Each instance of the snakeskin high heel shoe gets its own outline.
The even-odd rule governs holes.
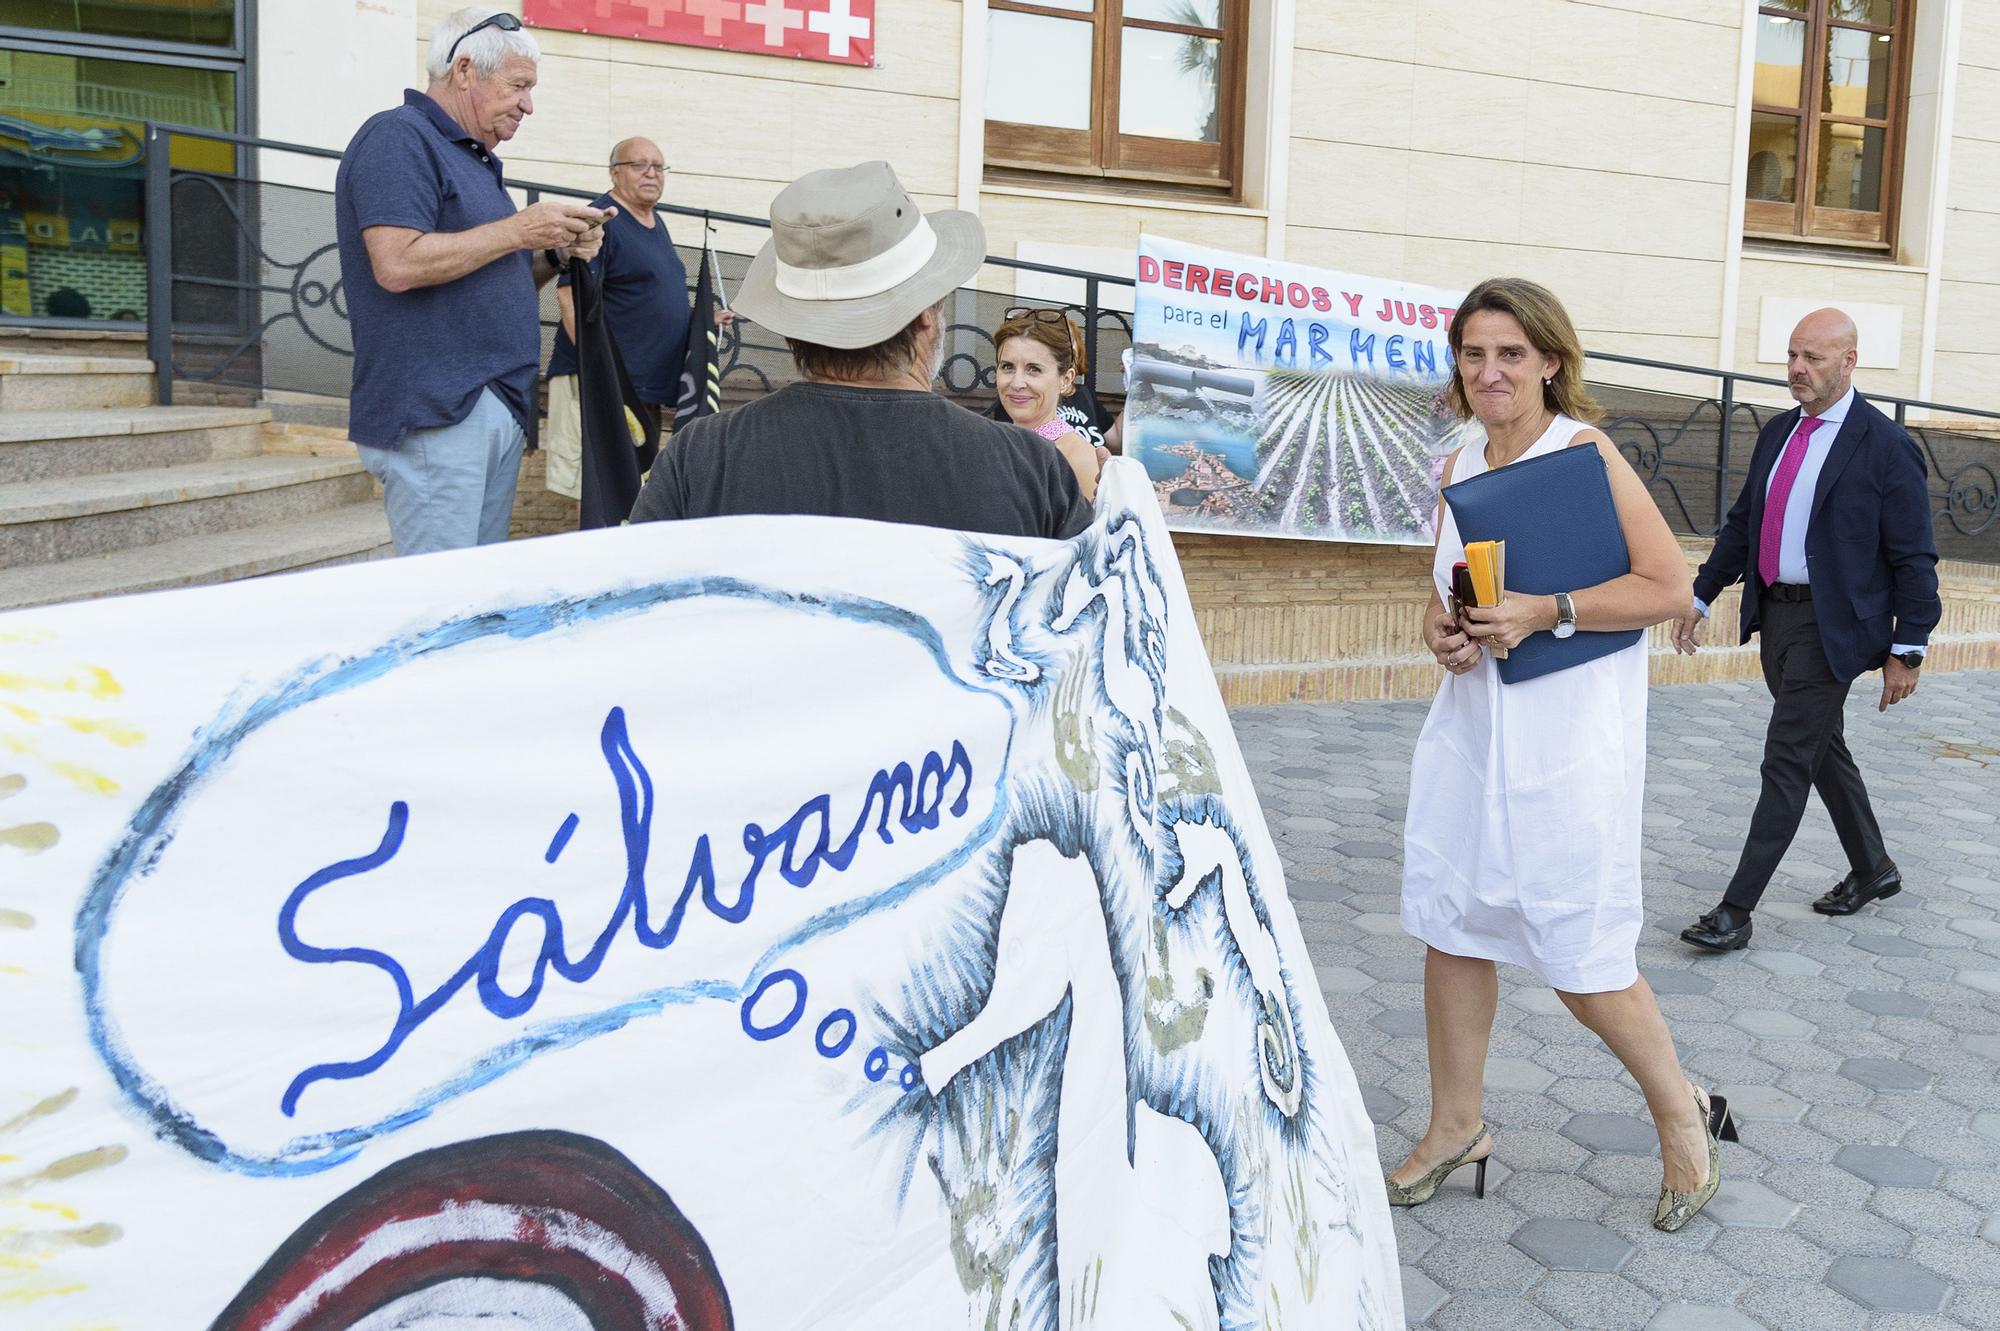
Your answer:
[[[1466,1164],[1476,1164],[1475,1195],[1483,1199],[1487,1164],[1490,1154],[1475,1161],[1467,1158],[1490,1135],[1488,1126],[1483,1121],[1473,1139],[1456,1155],[1434,1167],[1408,1186],[1401,1185],[1385,1174],[1385,1182],[1389,1204],[1393,1206],[1414,1206],[1429,1201],[1451,1173]]]
[[[1694,1089],[1693,1095],[1704,1125],[1708,1151],[1707,1179],[1701,1188],[1692,1192],[1681,1192],[1662,1186],[1653,1222],[1655,1228],[1665,1232],[1676,1232],[1707,1204],[1718,1189],[1720,1181],[1719,1141],[1738,1141],[1739,1137],[1725,1097],[1718,1094],[1710,1097],[1705,1102],[1701,1092]]]

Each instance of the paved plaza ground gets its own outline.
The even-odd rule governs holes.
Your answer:
[[[1819,917],[1807,905],[1847,870],[1836,839],[1817,802],[1762,906],[1748,951],[1713,957],[1679,943],[1677,931],[1720,898],[1749,822],[1769,701],[1761,683],[1683,686],[1652,691],[1645,849],[1647,922],[1638,952],[1692,1076],[1728,1094],[1743,1140],[1723,1147],[1724,1183],[1714,1202],[1676,1236],[1649,1227],[1660,1176],[1656,1139],[1636,1088],[1612,1057],[1531,974],[1504,966],[1484,1109],[1497,1134],[1486,1199],[1474,1199],[1467,1168],[1428,1205],[1395,1213],[1410,1322],[1439,1329],[1596,1328],[2000,1329],[2000,799],[2000,673],[1927,676],[1912,700],[1878,716],[1879,676],[1865,676],[1849,701],[1846,729],[1907,889],[1845,920]],[[1385,1167],[1398,1163],[1426,1124],[1428,1101],[1421,991],[1422,947],[1399,928],[1400,845],[1412,747],[1428,703],[1356,703],[1243,709],[1233,713],[1333,1020],[1366,1093]]]

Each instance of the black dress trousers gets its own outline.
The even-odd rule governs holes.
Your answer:
[[[1818,790],[1853,870],[1870,873],[1886,858],[1880,830],[1861,775],[1844,740],[1844,705],[1852,682],[1836,678],[1827,662],[1809,592],[1806,587],[1781,584],[1764,589],[1759,637],[1763,674],[1774,701],[1761,769],[1762,788],[1736,872],[1723,898],[1727,904],[1753,910],[1794,838],[1805,810],[1809,788]]]

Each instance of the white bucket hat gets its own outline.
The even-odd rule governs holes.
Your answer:
[[[780,191],[771,208],[772,238],[752,260],[733,305],[744,317],[783,336],[842,350],[867,347],[888,339],[951,291],[965,284],[985,261],[985,232],[975,213],[943,210],[925,216],[884,161],[873,161],[850,167],[811,172]]]

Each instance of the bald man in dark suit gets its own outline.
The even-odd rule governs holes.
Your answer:
[[[1941,614],[1926,472],[1917,447],[1898,425],[1852,390],[1858,339],[1853,321],[1838,309],[1821,309],[1801,320],[1788,345],[1787,380],[1799,408],[1774,417],[1760,433],[1745,485],[1694,582],[1695,602],[1675,625],[1675,646],[1694,653],[1709,604],[1725,587],[1742,580],[1741,642],[1757,634],[1764,676],[1774,699],[1761,771],[1762,788],[1735,874],[1720,904],[1680,934],[1695,947],[1726,953],[1749,944],[1753,912],[1798,829],[1810,789],[1819,791],[1852,870],[1812,906],[1823,915],[1847,915],[1903,889],[1901,873],[1887,852],[1859,770],[1843,738],[1843,709],[1851,684],[1862,672],[1882,670],[1881,711],[1915,692],[1931,633]]]

